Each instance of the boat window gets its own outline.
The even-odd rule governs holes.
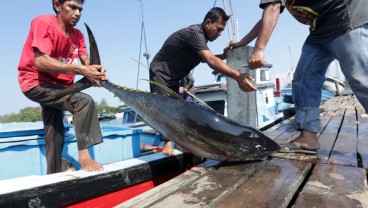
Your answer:
[[[219,113],[223,115],[224,115],[225,105],[225,101],[223,100],[219,100],[217,101],[207,101],[206,104],[210,106],[213,109]]]
[[[261,69],[260,72],[260,81],[270,81],[270,73],[268,69]]]
[[[124,112],[123,118],[123,122],[126,123],[133,123],[139,121],[136,117],[135,115],[136,115],[134,111],[132,110],[130,111],[128,111]]]
[[[224,75],[219,75],[217,78],[217,82],[226,82],[226,76]]]

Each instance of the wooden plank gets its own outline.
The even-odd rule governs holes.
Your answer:
[[[218,203],[224,198],[230,194],[268,163],[268,161],[259,161],[261,162],[241,163],[231,163],[223,165],[218,169],[214,170],[200,178],[199,180],[195,181],[187,186],[177,187],[176,184],[172,184],[170,189],[176,191],[170,195],[160,197],[160,199],[153,198],[146,198],[146,207],[154,208],[171,207],[182,207],[184,208],[189,207],[193,208],[198,207],[212,207],[213,205]],[[123,207],[132,207],[125,204]],[[135,206],[139,208],[143,206]]]
[[[330,154],[335,143],[343,118],[343,111],[337,111],[320,134],[319,137],[320,148],[317,152],[317,157],[319,158],[319,162],[323,163],[327,163],[329,159]]]
[[[332,135],[331,133],[331,129],[337,130],[336,126],[333,127],[335,128],[331,128],[337,120],[333,120],[334,116],[338,113],[334,113],[328,112],[327,113],[323,113],[321,116],[320,123],[321,132],[318,133],[318,140],[320,144],[320,148],[321,149],[317,150],[317,155],[307,155],[306,154],[302,161],[313,162],[322,162],[325,160],[323,159],[328,160],[328,156],[331,150],[337,134],[337,131],[333,131]],[[341,114],[341,118],[342,120],[342,116]],[[340,122],[341,124],[341,119]],[[323,158],[322,160],[320,159]]]
[[[310,155],[294,153],[273,153],[272,156],[278,158],[293,159],[311,162],[320,162],[327,163],[332,148],[336,139],[338,132],[340,128],[343,117],[344,110],[339,109],[344,103],[348,101],[348,98],[340,97],[335,97],[329,100],[324,104],[325,106],[329,105],[330,110],[326,112],[321,113],[320,123],[321,133],[318,134],[319,140],[321,144],[321,148],[317,153],[317,155]],[[274,139],[277,142],[282,145],[289,142],[299,136],[299,133],[292,129],[289,129],[288,131]]]
[[[280,135],[275,138],[274,137],[274,141],[281,145],[284,145],[290,142],[296,138],[300,135],[300,132],[295,129],[295,128],[290,126],[290,128],[288,128]],[[300,153],[285,153],[275,152],[271,154],[272,157],[286,159],[291,159],[303,161],[307,157],[309,162],[312,158],[313,159],[318,157],[314,155],[308,155]],[[326,121],[331,117],[326,116],[326,118],[323,118],[321,123],[324,125],[328,122]],[[292,124],[295,122],[293,121],[289,123]]]
[[[217,163],[208,164],[207,160],[206,163],[187,171],[180,175],[148,191],[129,200],[115,207],[120,208],[127,207],[131,208],[136,207],[150,207],[153,202],[159,201],[164,198],[173,193],[177,191],[176,190],[189,185],[193,183],[208,174],[215,169],[214,167]],[[212,160],[209,162],[213,162]]]
[[[280,153],[276,152],[272,154],[272,156],[277,158],[292,159],[304,161],[315,162],[319,162],[318,156],[314,155],[309,155],[297,153]],[[281,135],[276,139],[275,137],[275,140],[281,144],[285,144],[285,143],[289,142],[299,136],[300,133],[295,130],[290,128],[287,133],[281,136]],[[320,123],[320,127],[323,131],[335,113],[322,113],[321,116]],[[294,133],[290,133],[291,132],[295,132]],[[292,136],[291,137],[291,138],[288,137]]]
[[[365,169],[359,168],[335,165],[327,164],[318,164],[314,169],[311,176],[306,184],[301,191],[293,207],[304,208],[316,207],[321,208],[344,207],[368,207],[368,191],[366,175],[367,173]]]
[[[285,159],[293,160],[304,161],[306,156],[308,155],[301,153],[285,153],[275,152],[270,155],[274,158]],[[317,156],[311,155],[313,156],[309,156],[312,157],[317,158],[315,157]]]
[[[356,167],[358,162],[357,159],[357,130],[356,115],[355,110],[349,108],[346,110],[343,122],[338,136],[330,156],[329,163]]]
[[[219,203],[216,207],[225,207],[229,208],[248,207],[252,208],[259,207],[287,207],[297,190],[304,180],[312,165],[304,162],[273,159],[268,165],[247,181],[229,196]]]
[[[299,134],[300,133],[293,128],[291,128],[287,130],[282,134],[273,140],[276,142],[281,145],[283,145],[291,141],[296,138]]]
[[[281,135],[286,131],[293,128],[294,123],[293,121],[293,117],[285,120],[281,123],[276,126],[276,128],[272,128],[268,129],[265,131],[262,132],[266,134],[265,135],[269,137],[273,140],[274,140]]]
[[[338,97],[334,97],[328,100],[325,104],[321,105],[322,108],[326,111],[335,112],[339,108],[342,103],[343,99],[344,98],[340,96]]]
[[[364,110],[362,109],[361,108],[358,112],[358,153],[360,157],[361,161],[361,167],[368,169],[368,118],[367,114],[364,114]]]
[[[277,129],[282,128],[282,126],[288,125],[290,122],[290,118],[285,118],[281,120],[282,121],[278,123],[267,129],[263,131],[264,133],[269,132],[275,131]]]

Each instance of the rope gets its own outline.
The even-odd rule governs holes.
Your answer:
[[[231,33],[230,29],[229,24],[227,24],[228,32],[230,41],[232,41]],[[227,13],[226,7],[226,3],[225,0],[223,0],[224,8],[225,13]],[[231,16],[230,18],[232,18]]]
[[[233,36],[231,37],[235,38],[235,31],[236,31],[235,27],[234,18],[232,5],[232,1],[230,0],[229,1],[230,12],[231,20],[231,28],[233,32]]]

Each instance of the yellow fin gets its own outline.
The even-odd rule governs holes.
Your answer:
[[[176,99],[181,99],[179,95],[172,90],[166,86],[158,82],[152,81],[153,80],[141,79],[147,81],[153,84],[158,87],[160,91],[161,91],[163,95]]]

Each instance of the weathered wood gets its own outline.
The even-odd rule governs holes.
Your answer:
[[[264,133],[271,132],[282,127],[283,126],[288,124],[289,122],[290,124],[291,118],[285,119],[284,117],[280,122],[274,125],[269,128],[268,128],[265,130],[263,130]]]
[[[333,142],[327,143],[330,140],[327,138],[336,138],[336,136],[334,137],[328,133],[331,129],[331,126],[329,129],[328,126],[330,123],[332,118],[337,114],[335,113],[330,112],[326,112],[321,115],[320,121],[320,125],[321,131],[318,135],[318,139],[320,143],[321,147],[318,151],[317,149],[317,155],[307,155],[303,158],[303,162],[304,161],[315,163],[320,162],[324,162],[326,163],[328,159],[328,155],[333,145]],[[330,146],[329,151],[325,151],[327,145],[325,144],[330,144]],[[336,128],[335,130],[335,131],[337,135]]]
[[[358,153],[360,156],[361,160],[361,164],[363,168],[368,169],[368,116],[366,113],[365,115],[362,109],[358,111]],[[360,116],[362,115],[366,117],[364,117]]]
[[[293,128],[289,128],[291,129],[288,129],[282,134],[274,139],[274,141],[281,145],[283,145],[291,141],[296,138],[299,134],[300,133]]]
[[[350,166],[357,166],[357,131],[356,114],[354,109],[348,108],[345,113],[344,119],[334,147],[329,160],[329,163]]]
[[[327,164],[318,164],[314,169],[310,178],[301,191],[293,207],[304,208],[316,207],[321,208],[344,207],[368,207],[368,191],[366,175],[366,170],[361,168]]]
[[[250,177],[266,165],[269,161],[259,161],[261,162],[241,163],[230,163],[222,166],[218,169],[212,171],[190,184],[177,188],[176,184],[172,184],[171,189],[176,191],[170,195],[161,197],[157,200],[154,198],[146,198],[146,207],[156,208],[155,207],[161,208],[164,207],[182,207],[184,208],[189,207],[211,207],[215,204],[219,203],[222,199],[229,195],[241,185]],[[124,207],[132,207],[124,204]]]
[[[265,135],[269,137],[274,140],[281,135],[287,131],[287,130],[292,129],[294,124],[293,123],[292,118],[290,118],[286,120],[279,124],[273,128],[267,129],[269,130],[264,131]]]
[[[333,117],[330,120],[324,129],[320,134],[319,137],[320,148],[321,149],[317,150],[317,155],[320,160],[321,163],[327,163],[329,159],[331,151],[335,143],[336,137],[337,139],[339,129],[340,129],[343,118],[343,111],[337,111]]]
[[[260,171],[247,181],[228,197],[219,203],[217,207],[225,207],[229,208],[234,207],[248,207],[252,208],[259,207],[287,207],[297,190],[304,180],[312,164],[303,162],[274,159]]]
[[[328,100],[323,104],[319,107],[325,110],[323,111],[328,111],[333,112],[337,110],[341,103],[341,101],[342,97],[335,97],[333,98]]]
[[[319,158],[315,155],[311,155],[296,153],[273,153],[272,156],[277,158],[292,159],[304,161],[315,162],[319,162]],[[278,142],[282,145],[288,142],[290,142],[294,139],[299,136],[299,133],[293,131],[295,131],[295,129],[294,128],[290,128],[289,127],[288,132],[293,132],[295,133],[287,133],[283,135],[279,135],[279,137],[274,139],[274,140]],[[320,127],[323,131],[324,130],[331,119],[334,114],[335,116],[335,113],[331,114],[332,113],[325,113],[325,114],[321,116]],[[287,138],[290,137],[291,135],[291,138]]]
[[[271,154],[272,157],[277,158],[285,159],[294,160],[304,161],[306,156],[308,155],[301,153],[285,153],[275,152]],[[313,155],[310,157],[312,157],[316,158],[317,157]]]
[[[154,203],[163,199],[169,195],[172,194],[182,187],[187,186],[198,180],[204,176],[209,174],[215,168],[211,166],[207,167],[206,164],[202,164],[202,165],[191,169],[159,186],[129,200],[121,204],[116,206],[118,208],[122,208],[127,207],[131,208],[136,207],[151,207],[153,202]]]

